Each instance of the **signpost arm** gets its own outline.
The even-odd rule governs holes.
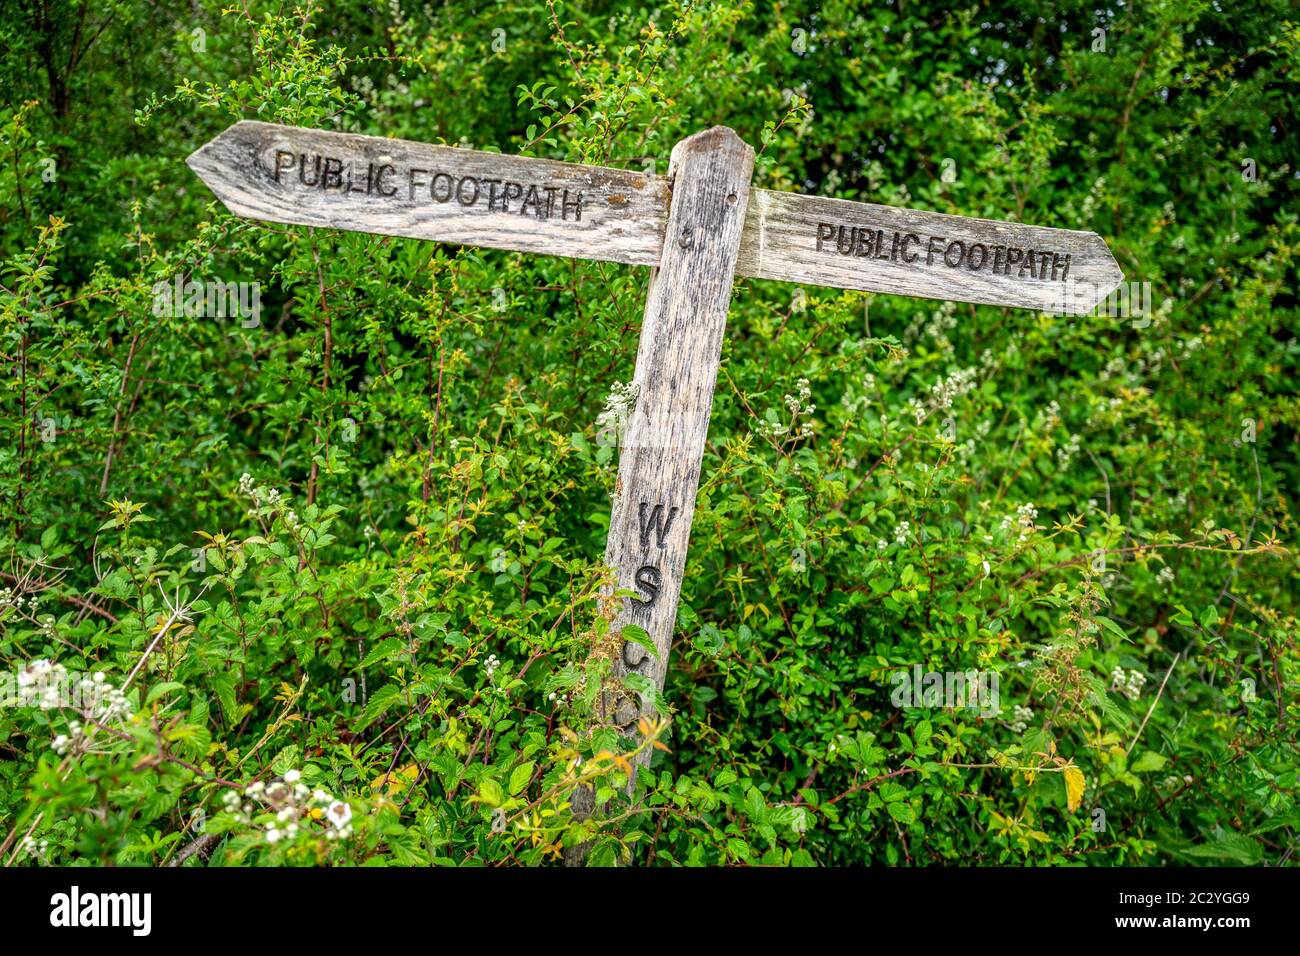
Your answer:
[[[673,150],[669,170],[672,193],[662,257],[650,280],[634,376],[635,396],[622,436],[618,476],[605,555],[606,563],[617,572],[617,585],[639,595],[623,602],[612,625],[615,634],[631,623],[645,629],[655,646],[657,657],[636,644],[623,641],[614,675],[641,674],[662,690],[666,674],[733,279],[747,207],[755,152],[727,127],[715,127],[679,142]],[[620,691],[605,702],[615,723],[626,730],[651,711],[651,703]],[[648,763],[648,747],[640,762]]]

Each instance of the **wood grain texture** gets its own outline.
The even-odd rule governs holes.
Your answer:
[[[234,215],[268,221],[416,238],[460,244],[643,265],[658,264],[667,217],[668,190],[666,178],[630,171],[423,144],[410,141],[240,121],[192,154],[186,162]]]
[[[1089,311],[1121,282],[1124,276],[1102,238],[1095,233],[1018,224],[759,189],[753,189],[737,269],[740,275],[823,286],[1077,314]]]
[[[716,127],[677,143],[669,167],[673,187],[664,254],[649,286],[634,376],[636,399],[625,426],[605,559],[617,572],[618,586],[639,593],[641,600],[625,600],[613,625],[616,631],[631,623],[646,629],[658,653],[657,659],[635,643],[624,643],[614,672],[641,674],[662,689],[670,651],[713,396],[755,153],[731,129]],[[616,724],[627,729],[649,708],[648,701],[626,696],[606,703]]]

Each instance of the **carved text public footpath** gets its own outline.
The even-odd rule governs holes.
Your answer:
[[[620,588],[639,596],[623,603],[613,626],[616,634],[633,622],[648,633],[657,653],[625,640],[614,673],[641,675],[640,691],[628,686],[604,702],[617,725],[629,729],[650,709],[666,673],[734,275],[835,287],[1070,313],[1088,313],[1124,278],[1103,240],[1095,234],[750,188],[754,151],[726,127],[716,127],[677,143],[666,176],[248,121],[233,126],[193,154],[187,161],[232,212],[248,218],[656,267],[649,284],[633,381],[634,396],[624,427],[605,555]]]
[[[986,268],[995,275],[1014,276],[1020,279],[1048,279],[1065,282],[1069,276],[1072,254],[1046,250],[1035,250],[1001,244],[991,245],[976,241],[972,242],[932,235],[925,238],[915,233],[892,232],[866,227],[820,223],[816,232],[816,249],[841,255],[912,264],[923,263],[927,268],[938,263],[953,269],[964,268],[975,273]]]
[[[558,213],[562,220],[582,218],[583,193],[549,185],[459,174],[440,169],[408,168],[401,170],[388,163],[356,163],[343,157],[276,149],[271,174],[276,183],[295,183],[309,189],[332,190],[380,199],[390,199],[405,191],[407,202],[455,203],[462,208],[484,208],[488,211],[513,212],[546,220]]]

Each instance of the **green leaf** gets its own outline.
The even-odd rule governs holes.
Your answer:
[[[1185,855],[1200,858],[1234,861],[1246,865],[1253,865],[1259,862],[1263,856],[1263,848],[1258,842],[1244,835],[1230,832],[1225,834],[1217,840],[1203,844],[1184,851]]]
[[[362,667],[368,668],[391,657],[404,650],[407,645],[399,638],[393,637],[384,640],[370,650],[362,662]]]
[[[620,635],[623,640],[643,648],[647,653],[657,661],[661,661],[661,656],[649,635],[642,627],[632,624],[627,624],[622,627]]]
[[[1087,680],[1092,692],[1092,698],[1107,719],[1125,728],[1132,724],[1132,719],[1126,711],[1119,707],[1110,695],[1104,682],[1096,674],[1086,674]]]
[[[1128,642],[1130,640],[1127,634],[1120,625],[1108,618],[1100,615],[1095,618],[1096,622],[1107,630],[1114,634],[1122,641]]]
[[[297,745],[291,744],[281,749],[271,761],[271,770],[278,775],[282,775],[292,769],[298,768],[301,762],[301,755]]]
[[[914,823],[916,819],[915,813],[911,805],[904,801],[889,802],[887,806],[890,814],[893,819],[902,824],[907,825]]]
[[[512,796],[520,793],[528,784],[532,776],[535,766],[535,761],[528,761],[514,768],[511,773],[509,791]]]
[[[228,724],[233,724],[238,718],[238,709],[234,687],[233,678],[227,674],[214,674],[210,680],[210,685],[217,698]]]
[[[370,696],[360,721],[357,726],[358,731],[368,726],[389,709],[400,699],[401,691],[399,685],[391,682]]]
[[[1162,770],[1168,762],[1166,757],[1154,751],[1145,751],[1133,763],[1129,769],[1134,773],[1152,772]]]
[[[150,689],[145,702],[146,706],[152,703],[159,697],[166,693],[173,691],[181,691],[185,689],[183,684],[173,681],[169,681],[156,685]]]

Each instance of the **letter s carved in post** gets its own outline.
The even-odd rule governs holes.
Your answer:
[[[653,606],[662,583],[662,576],[658,568],[652,565],[645,565],[638,569],[635,576],[635,582],[638,590],[648,594],[647,598],[639,600],[644,607]]]

